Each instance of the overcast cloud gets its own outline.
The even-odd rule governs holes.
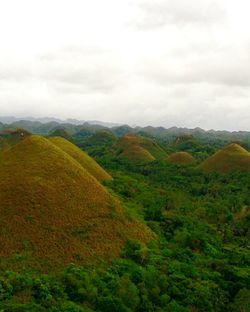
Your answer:
[[[0,2],[0,115],[4,115],[69,118],[100,120],[140,125],[196,127],[236,130],[250,130],[250,37],[249,33],[250,23],[248,15],[250,8],[250,3],[246,0],[109,0],[42,0],[9,0]]]

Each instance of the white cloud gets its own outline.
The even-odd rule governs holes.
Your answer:
[[[63,118],[96,119],[143,125],[203,127],[221,129],[240,129],[249,130],[250,120],[250,56],[249,20],[248,15],[250,4],[244,0],[154,0],[120,0],[94,1],[76,0],[36,0],[11,0],[0,3],[0,115],[39,116],[54,116]]]

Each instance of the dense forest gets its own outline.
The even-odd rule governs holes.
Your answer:
[[[205,311],[250,311],[250,251],[249,247],[250,231],[250,174],[249,133],[209,133],[202,130],[190,131],[181,130],[169,131],[162,129],[139,129],[132,131],[126,127],[116,127],[109,129],[99,126],[55,126],[43,132],[26,127],[27,133],[33,131],[48,137],[52,136],[63,137],[89,154],[112,177],[102,182],[105,188],[125,209],[126,218],[139,220],[150,231],[151,239],[145,243],[134,238],[127,239],[121,249],[119,256],[107,261],[99,258],[98,265],[90,261],[84,262],[78,261],[70,263],[62,269],[53,271],[40,270],[25,265],[17,268],[0,261],[0,311],[44,311],[85,312],[89,311],[120,312],[167,311],[172,312]],[[17,126],[26,126],[20,124],[12,126],[3,125],[0,140],[0,147],[7,150],[18,143],[20,133],[26,137],[24,130],[12,130]],[[208,159],[212,159],[208,166],[203,165]],[[22,255],[15,254],[17,263]],[[0,235],[5,235],[3,228]],[[232,143],[229,148],[224,147]]]

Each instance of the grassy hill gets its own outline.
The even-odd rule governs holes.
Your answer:
[[[125,157],[131,161],[137,163],[145,163],[153,161],[157,158],[161,158],[165,156],[166,154],[164,150],[156,143],[151,139],[137,135],[132,134],[128,134],[119,139],[115,146],[116,150],[117,149],[120,156]]]
[[[250,171],[250,153],[242,147],[237,144],[233,143],[219,151],[210,157],[201,164],[199,168],[209,172],[219,172],[224,173],[236,171]]]
[[[89,263],[112,259],[118,256],[125,240],[130,239],[137,239],[143,242],[148,241],[150,234],[146,227],[141,223],[126,216],[122,207],[118,201],[112,197],[98,181],[73,158],[47,139],[37,136],[30,136],[24,140],[0,154],[0,260],[0,268],[10,268],[24,269],[28,267],[32,267],[47,271],[51,269],[55,270],[72,262],[77,263]]]
[[[172,154],[166,158],[166,161],[172,163],[172,164],[181,165],[188,165],[193,164],[197,161],[195,159],[190,153],[186,152],[178,152],[173,154]]]
[[[94,159],[89,156],[79,148],[65,139],[61,137],[53,137],[48,139],[50,140],[50,141],[72,157],[74,159],[79,162],[82,166],[84,168],[98,180],[101,181],[113,179],[112,178],[101,166],[100,167]]]

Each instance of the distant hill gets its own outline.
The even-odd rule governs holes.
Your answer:
[[[201,164],[199,168],[209,172],[219,172],[224,173],[236,171],[250,171],[250,153],[242,147],[237,144],[233,143],[219,151],[210,157]]]
[[[115,148],[120,157],[124,157],[133,162],[138,164],[145,163],[153,161],[157,158],[161,158],[166,155],[165,151],[156,143],[151,139],[137,135],[133,134],[127,134],[118,140],[115,146]]]
[[[179,152],[172,154],[166,158],[166,161],[173,164],[180,165],[190,165],[195,163],[196,161],[195,159],[190,153],[186,152]]]
[[[45,124],[48,123],[68,124],[77,125],[81,125],[85,123],[87,123],[93,125],[99,125],[105,127],[110,127],[108,128],[119,126],[120,124],[118,123],[106,122],[94,120],[81,120],[70,118],[63,120],[58,118],[50,117],[36,117],[38,118],[32,117],[24,117],[4,116],[0,116],[0,122],[7,124],[11,124],[13,123],[26,121],[29,122],[37,122]]]
[[[151,236],[150,231],[142,224],[134,219],[128,218],[119,202],[111,196],[97,180],[74,159],[47,139],[37,136],[30,136],[0,155],[0,250],[0,267],[21,269],[29,267],[40,269],[44,271],[56,270],[70,263],[94,263],[105,260],[109,260],[119,255],[123,243],[128,239],[137,239],[142,242],[147,242]]]
[[[72,139],[72,138],[71,134],[64,128],[60,127],[58,128],[57,128],[50,133],[50,136],[53,137],[60,137],[64,138],[69,141],[73,140]]]
[[[240,142],[250,150],[250,131],[223,131],[209,130],[207,131],[197,127],[193,129],[176,127],[164,128],[166,127],[155,127],[151,126],[141,127],[138,126],[132,127],[128,125],[121,125],[113,123],[98,121],[88,121],[73,119],[62,120],[57,118],[37,118],[29,117],[25,118],[9,117],[0,117],[0,128],[22,128],[36,134],[47,135],[58,128],[63,128],[73,135],[74,140],[81,144],[81,140],[91,136],[100,130],[109,128],[116,136],[121,137],[127,134],[132,133],[138,135],[149,137],[159,140],[167,144],[178,143],[180,146],[180,150],[184,150],[181,147],[182,144],[188,148],[194,145],[194,147],[199,149],[199,143],[215,146],[216,148],[220,148],[232,142]],[[201,159],[205,155],[204,151],[201,151]]]
[[[112,179],[112,178],[102,167],[98,165],[94,159],[89,156],[79,148],[65,139],[61,137],[52,137],[48,139],[54,144],[65,152],[78,162],[85,169],[91,174],[99,181],[103,181]]]
[[[98,131],[90,137],[88,139],[86,142],[86,144],[91,145],[110,145],[114,144],[117,140],[117,137],[108,129],[102,129]]]

